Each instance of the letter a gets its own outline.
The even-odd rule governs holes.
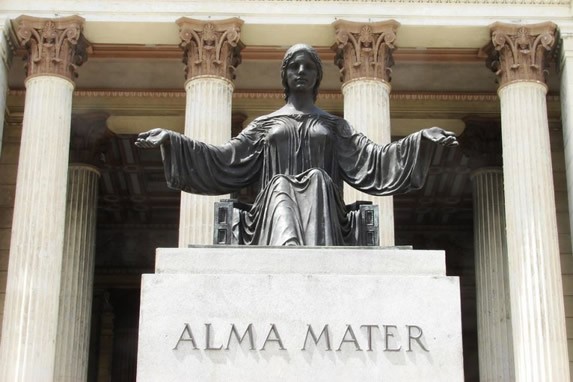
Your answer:
[[[173,349],[173,350],[177,350],[178,346],[181,342],[188,341],[192,343],[194,349],[197,350],[197,348],[195,340],[190,327],[188,323],[186,323],[177,343]],[[184,338],[184,335],[187,333],[188,338]]]
[[[351,326],[347,324],[347,328],[342,339],[338,348],[337,351],[341,351],[341,348],[342,344],[348,342],[348,343],[352,343],[356,346],[356,351],[361,351],[361,349]],[[352,339],[346,339],[347,334],[349,334],[351,338]]]
[[[277,342],[279,346],[280,350],[286,350],[283,345],[281,338],[276,328],[275,324],[271,324],[271,327],[261,349],[259,350],[265,350],[266,344],[269,342]],[[274,338],[269,338],[271,337],[271,333],[274,333]]]

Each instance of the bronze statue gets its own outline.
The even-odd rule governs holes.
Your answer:
[[[342,118],[334,116],[318,108],[315,104],[322,75],[322,65],[316,51],[308,45],[296,44],[287,51],[282,64],[281,73],[286,102],[279,110],[256,119],[235,138],[220,146],[205,144],[168,130],[156,129],[138,135],[136,146],[143,148],[161,147],[168,187],[199,194],[226,194],[256,183],[259,188],[259,193],[251,209],[241,215],[241,233],[246,244],[259,245],[357,245],[353,230],[355,216],[346,210],[342,195],[343,181],[360,190],[375,195],[392,195],[418,189],[423,187],[435,143],[450,146],[458,144],[454,134],[435,127],[423,130],[398,141],[382,146],[375,144],[362,134],[357,132]]]

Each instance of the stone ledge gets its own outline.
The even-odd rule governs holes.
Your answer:
[[[411,275],[446,276],[444,251],[433,250],[421,251],[397,247],[391,248],[367,247],[261,247],[239,246],[195,246],[188,248],[157,248],[156,273],[228,274],[230,273],[267,274],[283,274],[287,273],[318,274],[373,275]]]

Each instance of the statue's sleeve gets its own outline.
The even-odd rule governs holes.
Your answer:
[[[419,189],[424,185],[433,153],[435,149],[435,143],[422,138],[421,132],[415,133],[404,138],[386,145],[377,145],[362,134],[355,131],[346,121],[342,120],[338,126],[337,155],[343,179],[353,187],[367,193],[375,195],[388,195],[404,193]]]
[[[210,195],[226,194],[240,189],[253,183],[259,175],[262,165],[262,140],[260,134],[253,128],[247,130],[223,145],[211,145],[196,141],[175,132],[169,132],[169,143],[161,146],[165,174],[167,185],[171,188],[191,193]]]

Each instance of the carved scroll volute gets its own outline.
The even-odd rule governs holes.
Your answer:
[[[73,81],[77,76],[77,68],[87,60],[87,52],[89,44],[82,34],[84,19],[78,16],[74,16],[56,19],[51,19],[21,16],[14,20],[16,33],[20,44],[26,48],[27,53],[25,57],[26,63],[27,76],[40,75],[56,75],[65,77]]]
[[[546,82],[547,69],[556,44],[556,26],[552,21],[538,24],[526,25],[518,25],[499,23],[491,24],[491,42],[485,49],[488,54],[487,64],[498,76],[500,87],[515,81],[536,81],[542,83]]]
[[[179,26],[181,42],[180,46],[183,50],[183,62],[185,66],[185,78],[190,79],[199,76],[216,76],[225,78],[231,81],[235,79],[235,70],[241,62],[240,52],[245,46],[240,40],[240,32],[243,21],[237,18],[215,21],[204,21],[185,18],[181,18],[176,21]]]
[[[335,28],[335,43],[331,48],[336,52],[335,63],[340,69],[341,81],[345,82],[359,78],[374,78],[390,82],[391,68],[394,64],[392,53],[395,48],[393,44],[396,38],[397,29],[400,24],[393,20],[374,23],[357,23],[343,20],[339,20],[332,24]]]

